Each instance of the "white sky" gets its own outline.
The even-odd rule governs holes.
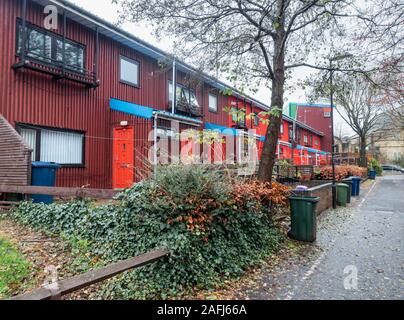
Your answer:
[[[111,0],[70,0],[70,1],[92,13],[112,23],[116,22],[118,18],[118,6],[113,4]],[[137,37],[159,48],[168,52],[172,52],[172,41],[169,39],[165,39],[161,41],[157,41],[148,27],[143,24],[127,23],[121,27],[127,31],[133,34]],[[285,95],[285,103],[290,102],[306,102],[307,99],[305,91],[301,89],[294,89],[294,91],[288,91]],[[258,100],[266,104],[270,105],[270,91],[268,87],[263,87],[253,96]],[[310,68],[297,68],[294,72],[294,78],[297,80],[302,80],[314,73]],[[352,130],[348,127],[339,115],[335,111],[336,132],[337,128],[341,128],[344,134],[351,134]]]

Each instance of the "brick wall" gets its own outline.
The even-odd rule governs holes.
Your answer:
[[[9,185],[25,186],[31,184],[31,150],[24,142],[20,136],[10,124],[0,115],[0,184]]]
[[[320,200],[317,205],[316,211],[317,215],[321,214],[323,212],[332,207],[332,183],[326,183],[311,188],[305,191],[301,191],[293,190],[293,193],[298,196],[309,197],[318,197],[321,199]]]

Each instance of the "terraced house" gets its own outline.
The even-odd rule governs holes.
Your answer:
[[[220,81],[200,72],[160,50],[65,0],[0,0],[0,71],[0,114],[20,135],[28,148],[32,150],[31,160],[60,163],[62,167],[57,173],[57,185],[69,187],[88,186],[94,188],[124,188],[141,179],[149,167],[147,161],[150,148],[161,137],[174,137],[170,120],[178,121],[180,131],[191,128],[196,130],[209,129],[235,136],[249,129],[256,129],[256,146],[260,154],[267,126],[259,119],[259,112],[268,110],[268,106],[231,88]],[[282,136],[279,142],[278,153],[279,158],[292,159],[298,164],[318,164],[325,161],[328,152],[322,151],[323,133],[305,124],[285,116],[282,127]],[[0,136],[0,183],[7,183],[1,170],[12,171],[12,166],[3,162],[13,158],[4,156],[12,151],[9,136],[5,145],[6,132]],[[49,12],[49,4],[52,10],[57,9],[57,26],[53,28],[45,27],[44,22]],[[246,110],[246,119],[239,119],[225,107]],[[226,145],[221,143],[220,149],[211,152],[222,152]],[[153,127],[158,134],[149,137]],[[15,140],[15,145],[22,142]]]

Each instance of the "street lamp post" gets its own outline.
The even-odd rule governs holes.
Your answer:
[[[336,184],[335,163],[335,148],[334,125],[334,101],[333,75],[335,70],[333,68],[332,62],[342,60],[346,58],[352,57],[352,55],[350,54],[343,54],[345,55],[340,55],[329,59],[330,82],[330,92],[331,114],[331,120],[332,150],[331,154],[332,170],[333,181],[332,188],[332,204],[334,209],[338,208],[337,207],[337,188]]]
[[[333,75],[334,71],[332,68],[332,59],[330,59],[330,92],[331,114],[331,124],[332,148],[331,152],[332,174],[333,179],[332,190],[332,204],[334,209],[338,208],[337,207],[336,179],[335,170],[335,148],[334,127],[334,105],[333,96],[334,92],[333,87]]]

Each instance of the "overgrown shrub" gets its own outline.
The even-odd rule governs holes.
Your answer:
[[[379,161],[374,158],[373,158],[369,161],[368,165],[368,169],[371,170],[375,170],[377,174],[377,175],[381,176],[383,172],[383,169]]]
[[[100,256],[106,263],[129,258],[159,247],[167,248],[170,252],[169,257],[137,270],[131,271],[110,281],[103,292],[103,298],[135,299],[156,298],[167,298],[192,288],[211,288],[227,278],[241,275],[245,269],[270,255],[278,247],[282,237],[277,229],[273,226],[271,218],[271,206],[285,204],[286,188],[276,183],[271,186],[258,182],[248,182],[230,183],[218,178],[215,173],[206,173],[196,166],[172,166],[160,169],[155,179],[142,182],[119,194],[116,201],[105,206],[97,207],[86,201],[78,201],[66,204],[38,205],[24,203],[12,214],[23,223],[55,233],[62,233],[88,241],[93,254]]]
[[[358,166],[347,165],[345,166],[337,166],[335,167],[335,171],[336,181],[340,181],[350,176],[355,176],[366,177],[367,175],[367,168],[358,167]],[[328,166],[320,168],[320,171],[315,172],[316,176],[316,179],[323,180],[332,180],[333,178],[332,171],[332,167],[331,166]]]

